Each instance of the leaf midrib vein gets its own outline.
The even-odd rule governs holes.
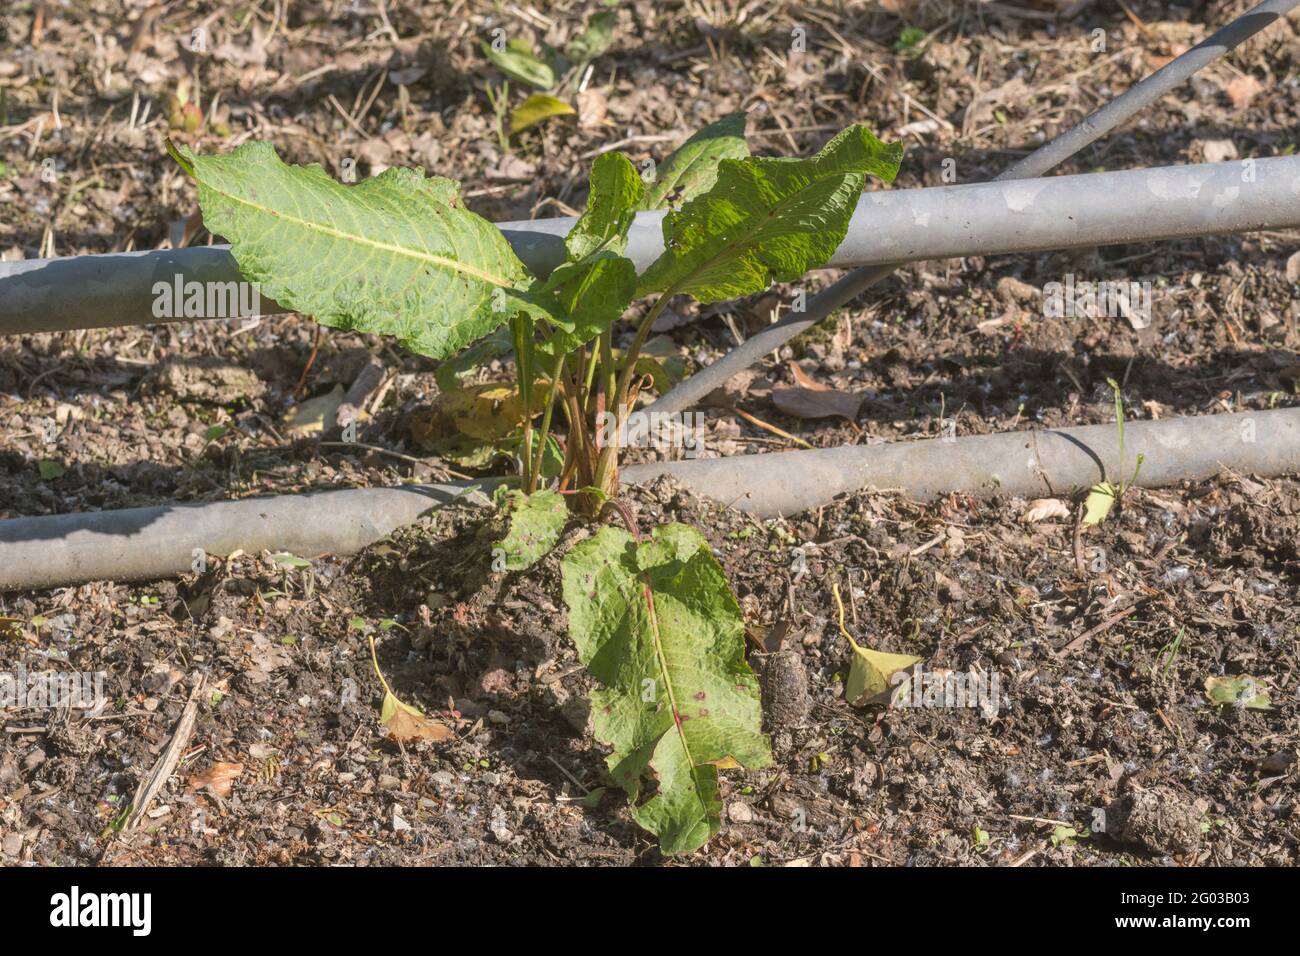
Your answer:
[[[430,253],[424,253],[360,236],[350,235],[340,230],[279,211],[208,184],[209,189],[228,200],[279,219],[299,225],[307,229],[340,239],[368,246],[374,249],[424,261],[478,278],[490,284],[503,287],[510,287],[510,283],[504,279],[470,265]]]
[[[659,667],[662,673],[674,726],[691,769],[698,766],[691,753],[690,748],[684,729],[684,723],[678,706],[672,681],[669,671],[656,612],[652,589],[647,572],[641,572],[639,576],[648,616],[648,621]]]

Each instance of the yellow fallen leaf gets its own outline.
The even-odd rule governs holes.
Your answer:
[[[1116,492],[1113,486],[1108,482],[1101,482],[1091,488],[1085,502],[1085,513],[1081,523],[1085,528],[1098,524],[1106,518],[1114,505],[1116,500]]]
[[[323,433],[335,427],[338,410],[345,394],[342,385],[337,385],[330,393],[301,402],[289,410],[284,419],[284,423],[288,432],[299,436]]]
[[[517,133],[550,118],[567,115],[574,115],[576,111],[573,106],[554,97],[543,94],[533,94],[510,112],[511,132]]]
[[[523,420],[524,410],[522,400],[513,386],[505,385],[490,385],[477,390],[468,390],[452,393],[447,408],[458,431],[469,436],[486,440],[503,438],[512,432]]]
[[[887,693],[891,688],[890,680],[893,675],[912,667],[924,659],[918,656],[876,651],[859,645],[847,630],[844,623],[844,610],[837,583],[833,583],[832,588],[838,611],[840,631],[850,643],[854,653],[846,686],[845,697],[851,706],[861,706]]]
[[[413,439],[426,446],[461,435],[484,441],[495,441],[505,438],[514,432],[524,419],[524,405],[514,386],[495,383],[468,386],[439,394],[427,410],[414,415],[410,426]]]
[[[887,693],[891,688],[890,679],[894,674],[909,669],[923,659],[913,655],[895,654],[875,651],[856,645],[846,686],[846,699],[852,706],[860,706]]]
[[[386,727],[390,736],[395,740],[402,742],[417,740],[425,740],[442,741],[455,738],[454,732],[444,724],[429,719],[416,708],[400,701],[389,690],[386,694],[381,712],[381,721]]]
[[[422,740],[442,741],[455,738],[454,732],[444,724],[426,717],[417,707],[403,703],[395,696],[379,668],[373,635],[369,639],[374,670],[385,692],[380,718],[392,738],[399,742]]]

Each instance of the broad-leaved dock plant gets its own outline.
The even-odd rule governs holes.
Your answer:
[[[206,226],[229,241],[243,275],[271,299],[331,327],[391,335],[407,348],[461,371],[479,359],[513,351],[521,421],[511,441],[518,482],[497,496],[511,522],[500,547],[505,571],[524,571],[556,546],[571,510],[593,516],[618,495],[619,447],[601,440],[635,409],[641,391],[662,369],[643,352],[650,330],[673,296],[690,295],[703,304],[753,294],[824,265],[843,240],[868,175],[892,182],[901,160],[901,147],[882,143],[862,125],[849,126],[810,158],[751,157],[744,138],[745,116],[737,113],[699,131],[647,176],[618,151],[599,155],[592,165],[587,206],[566,238],[564,261],[548,275],[532,275],[497,226],[467,209],[456,181],[396,167],[355,185],[340,184],[320,166],[288,166],[269,143],[249,142],[227,155],[206,156],[172,145],[173,158],[195,179]],[[742,616],[718,560],[699,531],[675,522],[642,534],[624,507],[623,526],[603,525],[562,558],[563,589],[577,654],[602,686],[593,694],[595,735],[611,748],[608,771],[628,795],[632,815],[672,854],[700,847],[720,827],[719,768],[760,768],[771,762],[769,742],[762,732],[758,683],[745,660]],[[638,211],[663,210],[663,253],[640,274],[625,254],[628,232]],[[638,302],[631,342],[617,349],[613,326]]]

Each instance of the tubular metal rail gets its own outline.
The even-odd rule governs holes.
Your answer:
[[[887,266],[912,261],[1137,242],[1300,226],[1300,156],[953,186],[869,192],[862,196],[846,237],[828,265],[832,267]],[[0,335],[149,324],[177,318],[155,314],[157,284],[173,288],[176,283],[230,284],[240,281],[239,269],[227,245],[0,263]],[[575,218],[503,223],[500,227],[526,265],[543,275],[564,258],[563,240]],[[662,212],[640,213],[630,231],[627,253],[641,271],[663,253]],[[231,308],[240,297],[223,295],[219,315],[186,315],[184,319],[236,318],[284,311],[267,299],[250,309]]]
[[[1275,475],[1300,471],[1300,408],[1129,422],[1121,462],[1117,428],[1103,425],[857,446],[636,465],[624,469],[623,479],[636,484],[669,474],[694,493],[764,517],[794,514],[828,505],[837,495],[865,489],[899,489],[916,499],[931,499],[956,491],[980,495],[1059,495],[1118,474],[1133,475],[1138,455],[1146,459],[1135,483],[1150,487],[1213,476],[1226,468],[1240,474]],[[0,520],[0,591],[48,587],[108,578],[119,580],[153,579],[189,572],[200,555],[284,550],[303,557],[356,552],[453,500],[481,505],[497,478],[472,482],[331,490],[195,504],[181,503],[101,512]]]

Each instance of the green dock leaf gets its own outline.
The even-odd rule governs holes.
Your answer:
[[[589,179],[589,194],[586,208],[565,240],[569,260],[577,262],[603,249],[618,253],[624,249],[628,232],[645,190],[644,184],[630,161],[622,153],[612,152],[599,155],[593,163]]]
[[[739,111],[700,129],[659,165],[653,183],[648,186],[640,208],[648,210],[676,207],[711,189],[717,179],[719,163],[724,159],[742,159],[750,154],[744,137],[747,115]]]
[[[636,272],[633,263],[623,255],[629,230],[644,192],[644,185],[630,161],[620,153],[607,153],[598,157],[592,166],[587,207],[566,238],[567,261],[555,269],[542,290],[553,294],[569,324],[541,344],[540,352],[552,357],[575,350],[608,329],[625,311],[636,291]]]
[[[761,768],[771,763],[770,743],[761,732],[760,696],[755,676],[744,659],[744,628],[739,607],[705,539],[693,528],[675,523],[656,528],[650,540],[638,543],[624,530],[608,526],[571,550],[562,563],[563,589],[570,620],[570,630],[582,662],[603,686],[592,694],[595,734],[615,749],[607,761],[614,780],[627,792],[633,817],[643,827],[657,835],[665,854],[693,852],[720,829],[719,767]]]
[[[563,495],[551,490],[539,490],[530,495],[512,489],[499,492],[500,502],[507,512],[509,522],[506,536],[496,544],[494,550],[499,549],[504,559],[504,569],[510,571],[526,570],[553,550],[561,535],[568,519],[568,512]]]
[[[663,227],[665,252],[641,277],[637,294],[667,291],[692,294],[704,304],[763,291],[774,281],[792,281],[827,262],[843,240],[868,173],[892,182],[901,160],[902,146],[883,144],[864,127],[856,125],[841,132],[815,156],[806,160],[761,158],[722,159],[713,188],[666,215]]]
[[[555,304],[527,289],[531,278],[500,231],[491,223],[464,208],[456,182],[405,168],[393,168],[351,187],[335,181],[319,165],[293,166],[283,163],[269,143],[247,143],[226,156],[199,156],[184,147],[169,146],[175,160],[197,180],[200,205],[208,230],[229,240],[244,278],[259,285],[261,293],[288,308],[313,316],[324,325],[396,336],[408,349],[437,359],[452,354],[521,312],[548,319],[554,315]]]

